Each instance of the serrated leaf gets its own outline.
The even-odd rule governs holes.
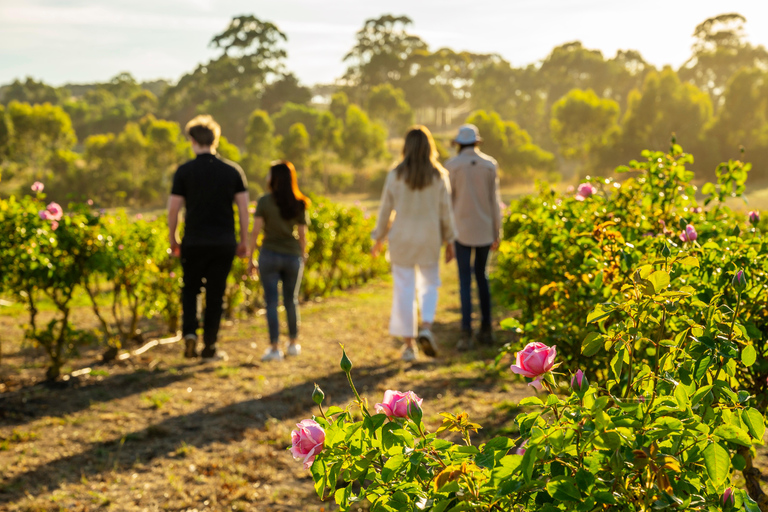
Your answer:
[[[598,333],[594,332],[590,332],[583,340],[581,350],[584,355],[588,357],[592,356],[598,352],[602,346],[603,342],[602,336]]]
[[[757,409],[753,408],[742,410],[741,414],[741,418],[743,422],[747,427],[751,435],[758,440],[762,441],[765,431],[764,417]]]
[[[741,356],[741,360],[744,365],[748,367],[752,366],[755,362],[757,358],[756,350],[752,344],[746,346],[742,349]]]
[[[744,446],[750,447],[752,445],[751,440],[746,432],[734,425],[722,425],[716,429],[715,428],[714,434],[727,441]]]
[[[705,467],[710,478],[714,483],[715,487],[720,487],[728,476],[730,472],[730,458],[727,450],[717,443],[712,443],[705,448],[703,452],[704,462]]]

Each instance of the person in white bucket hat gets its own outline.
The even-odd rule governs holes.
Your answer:
[[[494,341],[492,330],[491,301],[487,272],[488,253],[498,247],[501,227],[501,217],[497,163],[493,158],[479,151],[478,146],[482,141],[477,127],[471,124],[461,125],[453,142],[458,148],[458,154],[444,163],[450,177],[453,207],[458,234],[455,253],[459,272],[462,319],[462,336],[457,346],[457,350],[467,350],[475,346],[472,330],[472,295],[471,290],[473,269],[477,284],[481,314],[481,324],[477,339],[481,344],[492,345]]]

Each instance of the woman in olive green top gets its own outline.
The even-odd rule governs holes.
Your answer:
[[[262,361],[283,360],[283,352],[279,349],[278,284],[282,280],[283,300],[287,315],[290,340],[286,353],[291,356],[299,355],[301,347],[297,342],[299,322],[298,297],[306,254],[307,207],[310,200],[300,192],[297,183],[296,172],[291,162],[281,161],[272,165],[267,179],[269,192],[258,200],[251,237],[251,245],[248,257],[249,263],[249,273],[259,272],[264,289],[270,340],[271,346],[263,356]],[[256,248],[259,235],[263,229],[264,235],[257,263],[253,261],[253,253]]]

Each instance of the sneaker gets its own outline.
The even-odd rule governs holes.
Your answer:
[[[300,355],[301,351],[301,345],[297,343],[290,343],[287,348],[286,351],[286,355],[289,356],[296,356]]]
[[[435,342],[434,337],[432,333],[429,329],[420,329],[417,339],[421,348],[422,352],[426,355],[430,357],[437,357],[437,346]]]
[[[418,359],[418,355],[416,347],[406,346],[402,353],[401,358],[404,362],[413,362]]]
[[[284,353],[277,348],[269,348],[262,357],[261,361],[265,362],[270,361],[282,361],[284,358]]]
[[[211,346],[206,346],[202,351],[201,355],[203,362],[224,361],[228,361],[228,355],[223,351],[216,349],[215,345]]]
[[[461,351],[461,352],[471,350],[474,346],[474,338],[471,331],[462,331],[461,337],[456,346],[456,350]]]
[[[486,329],[481,329],[478,335],[478,342],[482,345],[491,346],[495,344],[496,340],[495,336],[490,328]]]
[[[198,354],[197,353],[196,344],[197,346],[197,336],[193,334],[189,334],[184,337],[185,346],[184,357],[189,358],[196,358]]]

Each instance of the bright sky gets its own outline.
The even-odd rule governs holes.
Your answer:
[[[751,42],[768,47],[768,0],[648,0],[629,2],[625,0],[392,0],[386,2],[371,0],[0,0],[0,85],[28,75],[55,85],[104,81],[125,70],[140,80],[163,78],[175,80],[215,54],[207,46],[213,35],[223,30],[233,15],[250,14],[275,23],[288,37],[288,67],[306,84],[330,82],[344,72],[343,56],[354,45],[354,34],[366,20],[386,13],[408,15],[414,22],[411,31],[424,39],[433,50],[442,47],[486,53],[496,52],[517,66],[542,60],[554,46],[577,39],[611,57],[617,49],[637,49],[651,64],[678,66],[688,59],[694,27],[706,18],[727,12],[738,12],[747,17],[747,36]]]

